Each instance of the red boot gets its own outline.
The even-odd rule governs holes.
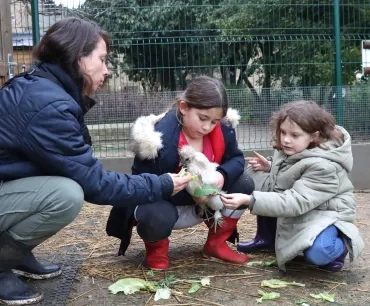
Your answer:
[[[225,216],[222,218],[223,222],[222,226],[217,226],[216,231],[214,227],[212,227],[213,223],[212,221],[206,220],[205,222],[209,230],[207,240],[205,244],[202,252],[204,257],[212,257],[226,261],[231,263],[242,264],[247,263],[248,259],[247,255],[237,252],[231,249],[228,245],[226,241],[233,233],[236,227],[237,223],[239,219],[234,219]]]
[[[168,250],[169,248],[169,239],[168,238],[154,242],[150,242],[144,241],[146,250],[146,261],[149,268],[155,270],[164,270],[168,268],[169,266]]]

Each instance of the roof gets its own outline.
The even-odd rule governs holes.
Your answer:
[[[32,32],[22,32],[20,33],[12,33],[12,39],[13,47],[23,47],[27,46],[28,47],[32,47],[33,45],[33,43]],[[44,34],[45,33],[40,33],[40,40]]]

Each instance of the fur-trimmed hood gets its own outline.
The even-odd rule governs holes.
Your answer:
[[[167,112],[157,115],[152,114],[148,116],[142,116],[137,119],[134,124],[131,130],[131,137],[132,141],[131,146],[132,151],[141,159],[155,159],[158,155],[158,151],[163,147],[162,138],[162,133],[155,130],[155,125],[163,119]],[[235,109],[229,108],[225,117],[221,121],[223,124],[230,125],[235,129],[239,123],[240,117],[239,112]]]

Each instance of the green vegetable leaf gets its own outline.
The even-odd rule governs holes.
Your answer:
[[[146,275],[151,276],[151,277],[155,275],[153,270],[149,270],[146,274]]]
[[[108,287],[108,289],[111,293],[116,294],[119,292],[122,292],[126,295],[132,294],[140,290],[149,290],[154,291],[156,286],[152,283],[138,278],[125,278],[119,280]]]
[[[161,299],[169,299],[171,295],[171,289],[169,288],[159,288],[159,290],[158,288],[154,297],[154,301],[157,301]]]
[[[186,167],[182,167],[179,173],[178,173],[180,177],[181,177],[185,176],[187,171]]]
[[[303,299],[301,299],[297,301],[296,300],[295,304],[303,306],[311,306],[307,303],[309,302]]]
[[[194,191],[194,196],[198,197],[202,197],[203,196],[215,194],[220,192],[220,190],[216,187],[212,185],[208,184],[205,184],[201,186],[196,188]]]
[[[291,282],[287,282],[283,280],[275,279],[272,279],[268,280],[263,280],[261,283],[261,287],[280,288],[286,287],[290,285],[293,286],[297,286],[302,287],[306,286],[304,284],[295,282],[296,281]]]
[[[261,297],[256,299],[257,304],[258,303],[262,303],[263,300],[272,300],[276,299],[280,297],[280,293],[272,292],[265,292],[261,290],[258,290],[258,292],[261,296]]]
[[[192,282],[191,288],[189,289],[188,293],[193,293],[197,292],[200,288],[200,287],[199,283],[195,282]]]
[[[252,261],[247,263],[247,266],[260,266],[264,267],[277,266],[277,262],[275,258],[274,260],[268,261]]]
[[[310,294],[310,296],[316,299],[320,299],[324,301],[335,302],[335,297],[334,299],[335,295],[334,294],[330,294],[327,292],[322,292],[324,293],[314,294]]]
[[[162,281],[158,282],[158,287],[163,288],[170,287],[172,286],[174,281],[175,281],[175,276],[174,274],[170,274],[168,275],[167,275],[165,279]]]

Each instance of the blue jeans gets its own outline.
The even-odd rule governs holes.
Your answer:
[[[312,264],[321,266],[329,263],[336,259],[343,253],[345,249],[345,245],[343,239],[339,235],[338,230],[333,224],[322,231],[316,238],[312,246],[306,249],[304,252],[305,259]]]

